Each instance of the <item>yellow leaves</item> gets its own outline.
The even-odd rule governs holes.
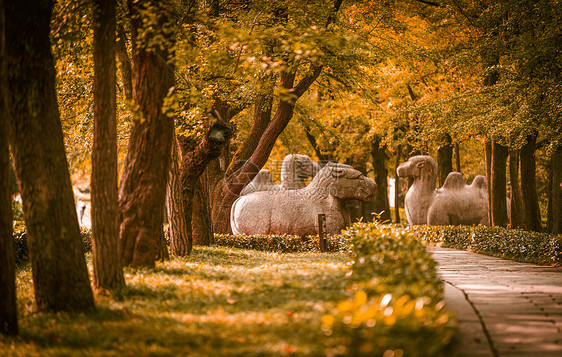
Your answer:
[[[335,321],[335,317],[331,315],[324,315],[321,320],[322,325],[327,328],[330,329],[334,323]]]
[[[379,355],[390,356],[415,355],[447,355],[445,348],[452,338],[453,330],[449,314],[443,307],[441,283],[435,274],[435,265],[431,263],[431,258],[425,249],[408,230],[391,228],[375,224],[357,223],[354,227],[343,234],[351,239],[354,262],[351,266],[353,274],[346,276],[353,281],[347,288],[353,293],[352,298],[339,303],[333,313],[325,315],[322,319],[322,329],[324,333],[345,346],[349,355]],[[423,335],[421,339],[411,337]]]
[[[366,304],[367,300],[367,294],[362,290],[361,290],[356,293],[355,300],[354,302],[355,306],[360,306]]]
[[[350,301],[346,301],[339,303],[337,308],[339,313],[345,313],[353,311],[354,308],[356,307],[354,303]]]

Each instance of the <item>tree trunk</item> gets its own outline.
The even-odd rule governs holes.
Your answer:
[[[211,216],[208,193],[203,183],[203,174],[196,183],[195,188],[193,201],[192,224],[192,235],[193,245],[209,245],[213,243],[214,239],[211,224]]]
[[[492,226],[492,192],[491,194],[492,187],[491,183],[492,171],[492,143],[488,138],[485,143],[485,155],[486,177],[487,195],[488,217],[488,224]]]
[[[164,26],[169,30],[169,24],[172,14],[167,2],[162,3],[155,0],[131,2],[134,74],[135,121],[131,131],[127,156],[124,165],[119,194],[119,203],[121,215],[120,236],[121,258],[122,264],[126,266],[154,266],[156,257],[159,253],[159,240],[162,234],[162,215],[154,212],[164,212],[166,184],[170,158],[170,152],[173,135],[173,117],[163,112],[164,100],[174,85],[174,73],[169,63],[173,56],[166,50],[148,47],[151,40],[166,41],[168,46],[172,46],[175,34],[161,31]],[[152,15],[159,24],[148,32],[142,30],[142,20]],[[142,43],[140,43],[139,31],[143,31]]]
[[[507,147],[496,142],[492,142],[491,183],[492,187],[491,192],[492,198],[491,202],[492,210],[492,226],[498,226],[503,227],[507,226],[508,222],[507,204],[506,200],[507,196],[506,191],[506,162],[509,152]]]
[[[438,147],[437,163],[438,167],[438,178],[439,186],[442,186],[449,173],[453,171],[452,163],[453,155],[453,149],[451,136],[446,133],[445,138],[443,145]]]
[[[456,172],[462,173],[461,169],[460,150],[459,145],[460,144],[456,143],[454,145],[454,149],[455,165],[456,163],[455,168]]]
[[[219,157],[209,162],[204,172],[200,177],[201,189],[196,191],[195,199],[200,201],[195,201],[192,218],[193,243],[197,245],[206,245],[214,243],[214,229],[212,225],[212,208],[214,204],[213,198],[213,194],[224,176],[225,171],[229,165],[230,161],[230,150],[227,142]]]
[[[133,92],[132,85],[132,67],[130,59],[128,54],[127,47],[127,41],[124,30],[120,25],[118,29],[118,34],[116,46],[116,53],[120,64],[120,68],[122,83],[124,91],[124,97],[126,101],[132,101],[133,97],[132,92]]]
[[[554,234],[562,234],[562,159],[562,146],[559,145],[557,149],[553,153],[550,160],[550,176],[548,222],[548,232]]]
[[[521,188],[523,196],[523,200],[525,211],[525,226],[527,230],[535,231],[539,232],[542,231],[542,227],[540,211],[538,200],[538,196],[536,188],[536,164],[535,160],[536,142],[536,135],[528,135],[526,144],[520,149],[520,168],[522,173],[526,173],[521,175]]]
[[[171,165],[167,187],[167,208],[169,228],[170,250],[171,254],[177,256],[185,256],[190,254],[192,245],[191,238],[189,234],[190,229],[190,223],[182,197],[180,177],[180,164],[178,144],[174,137],[171,158]]]
[[[18,0],[6,0],[6,51],[8,84],[11,89],[8,102],[10,113],[12,146],[19,188],[22,195],[24,216],[26,222],[36,302],[40,311],[94,311],[94,301],[85,260],[66,158],[55,86],[55,68],[49,40],[52,1],[29,2]]]
[[[94,0],[94,140],[92,154],[92,174],[91,178],[92,196],[92,217],[93,239],[92,245],[94,276],[94,288],[99,289],[110,289],[125,286],[119,251],[119,241],[117,163],[116,99],[115,29],[116,25],[116,0],[108,1]]]
[[[218,184],[213,195],[212,218],[211,218],[214,231],[218,233],[230,233],[230,207],[245,185],[251,181],[259,171],[261,167],[254,167],[255,174],[251,172],[249,177],[240,177],[239,171],[249,159],[257,147],[264,133],[271,121],[271,114],[273,98],[272,94],[273,90],[273,86],[269,85],[267,92],[258,94],[254,106],[254,112],[252,126],[248,135],[240,148],[236,153],[227,169],[223,178]],[[241,188],[235,187],[233,183],[240,181]]]
[[[9,137],[8,133],[7,104],[6,100],[7,90],[5,58],[6,58],[4,30],[5,24],[4,0],[0,0],[0,285],[2,288],[2,293],[0,293],[0,334],[13,335],[18,335],[17,309],[15,277],[15,260],[14,243],[12,232],[11,189],[11,181],[10,177],[11,167],[8,143]]]
[[[371,142],[371,152],[373,168],[375,176],[375,181],[377,185],[375,203],[375,213],[380,214],[379,218],[381,222],[391,222],[390,208],[388,198],[388,170],[385,161],[386,159],[385,146],[381,146],[380,138],[374,137]]]
[[[399,210],[400,206],[400,202],[399,198],[400,192],[400,186],[399,177],[396,170],[395,169],[394,176],[395,180],[394,189],[394,209],[395,223],[400,223],[401,219],[400,218]],[[397,169],[400,164],[401,150],[401,146],[397,145],[396,149],[395,158],[395,165]]]
[[[510,211],[510,223],[512,228],[523,228],[525,220],[522,194],[519,179],[519,151],[516,149],[509,149],[509,164],[511,188],[510,193],[510,202],[511,206]]]
[[[206,136],[195,148],[193,141],[179,136],[178,141],[180,147],[181,157],[180,177],[182,192],[182,197],[184,204],[186,217],[191,218],[193,213],[192,209],[194,192],[197,182],[209,163],[220,156],[223,150],[224,145],[229,141],[233,133],[232,129],[229,125],[217,122],[211,126]],[[191,219],[188,219],[189,223],[187,230],[190,242],[192,242],[192,230]]]
[[[158,251],[156,256],[156,260],[159,261],[164,261],[169,259],[169,254],[167,246],[165,237],[164,230],[160,230],[159,233],[160,235],[157,241],[158,247]],[[163,212],[162,217],[162,218],[163,223],[166,219],[166,212]]]
[[[272,78],[267,78],[262,89],[262,93],[257,94],[254,106],[254,112],[252,124],[250,131],[239,149],[235,154],[225,174],[227,176],[234,174],[238,169],[242,167],[251,156],[256,149],[264,133],[271,121],[271,117],[273,101],[273,83],[269,83]]]

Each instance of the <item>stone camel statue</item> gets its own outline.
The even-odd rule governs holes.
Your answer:
[[[487,190],[485,177],[480,175],[475,177],[471,185],[466,185],[460,172],[451,172],[447,177],[442,188],[436,190],[437,166],[433,158],[423,155],[411,157],[407,162],[401,164],[397,169],[398,177],[409,177],[415,179],[405,198],[405,209],[407,218],[410,225],[426,224],[431,225],[465,225],[488,224]]]
[[[321,169],[309,185],[304,188],[295,190],[271,190],[267,192],[257,192],[238,198],[234,203],[231,210],[231,227],[234,234],[288,234],[301,236],[318,234],[318,214],[326,214],[326,234],[338,234],[351,222],[344,206],[344,199],[357,199],[367,201],[374,199],[376,184],[372,179],[366,177],[360,172],[348,165],[329,163]]]
[[[261,191],[267,191],[275,186],[273,182],[271,173],[266,169],[261,169],[254,179],[247,185],[243,189],[240,194],[240,196],[246,195],[254,192]]]

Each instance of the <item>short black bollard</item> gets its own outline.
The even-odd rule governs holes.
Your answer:
[[[326,215],[324,214],[318,214],[318,227],[319,243],[320,251],[322,252],[326,252],[327,250],[327,243],[326,239],[324,235],[326,230]]]

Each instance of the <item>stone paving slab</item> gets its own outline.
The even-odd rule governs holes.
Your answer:
[[[456,346],[457,356],[519,356],[523,357],[540,356],[562,356],[562,269],[515,262],[498,258],[447,248],[429,248],[438,264],[438,271],[445,284],[445,298],[448,308],[457,313],[459,340]]]

